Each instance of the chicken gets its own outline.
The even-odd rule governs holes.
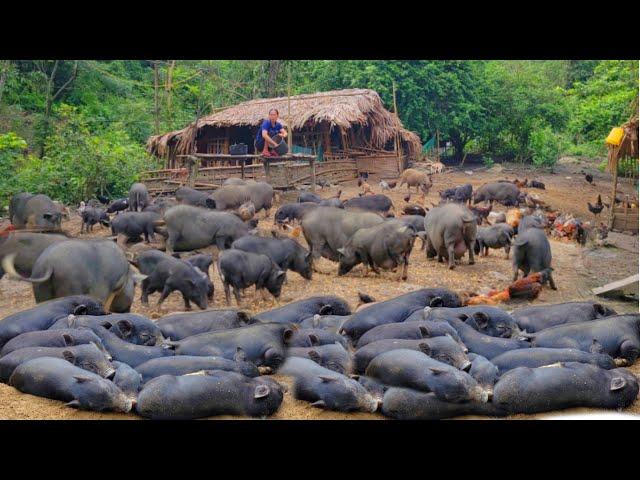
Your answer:
[[[467,305],[483,305],[481,304],[495,305],[513,299],[523,299],[532,300],[538,297],[542,289],[542,274],[538,272],[516,281],[503,290],[491,290],[485,295],[474,296],[468,299],[465,303]]]
[[[382,191],[387,191],[392,189],[396,187],[397,182],[395,181],[388,181],[382,180],[379,182],[379,186],[380,186]]]
[[[587,202],[588,207],[589,211],[593,213],[595,217],[596,216],[599,215],[602,211],[604,207],[604,205],[601,200],[601,196],[599,195],[598,195],[596,204],[594,205],[593,205],[589,202]]]
[[[585,177],[585,179],[588,183],[593,185],[593,176],[590,174],[586,174]]]
[[[102,195],[96,194],[96,198],[104,205],[108,205],[110,203],[110,199],[107,197]]]
[[[506,218],[506,223],[510,225],[514,229],[518,227],[519,223],[520,220],[522,216],[522,212],[518,209],[511,209],[507,211]]]
[[[473,206],[469,208],[475,215],[477,217],[482,220],[486,220],[488,216],[492,210],[492,205],[488,206],[490,207],[477,207]],[[487,222],[488,224],[488,219]]]

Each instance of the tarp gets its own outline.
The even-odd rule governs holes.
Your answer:
[[[436,136],[434,135],[430,140],[425,143],[422,149],[423,153],[426,153],[435,148]]]

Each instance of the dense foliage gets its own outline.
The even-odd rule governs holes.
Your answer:
[[[425,143],[439,131],[441,140],[451,142],[454,156],[461,160],[465,153],[481,153],[488,164],[505,159],[532,163],[538,166],[552,165],[562,153],[597,157],[606,154],[603,141],[610,129],[628,119],[637,109],[638,87],[638,61],[317,61],[264,60],[256,61],[197,61],[175,60],[97,61],[36,60],[30,61],[0,61],[0,204],[4,205],[11,194],[22,190],[44,192],[67,202],[76,202],[97,192],[121,196],[140,170],[156,167],[143,148],[149,135],[181,128],[198,116],[247,99],[346,88],[372,88],[379,93],[388,109],[392,110],[394,85],[399,116],[407,128],[417,132]]]

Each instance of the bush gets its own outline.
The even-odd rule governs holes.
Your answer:
[[[488,156],[484,156],[483,158],[483,162],[486,167],[490,168],[494,165],[494,161],[492,157]]]
[[[15,169],[20,160],[24,157],[27,147],[26,141],[13,132],[9,132],[5,134],[0,134],[0,207],[4,208],[8,203],[10,198],[15,191]]]
[[[78,203],[100,193],[112,196],[124,196],[131,184],[138,180],[138,172],[156,167],[155,162],[149,159],[142,146],[132,141],[125,132],[118,130],[106,130],[100,134],[92,133],[84,120],[74,107],[62,105],[55,111],[60,120],[55,126],[45,145],[45,154],[42,159],[22,154],[15,154],[6,162],[11,172],[12,182],[3,192],[7,192],[7,196],[23,191],[46,194],[52,198],[67,203]]]
[[[563,149],[563,143],[562,138],[553,131],[548,124],[543,126],[536,126],[531,132],[529,139],[529,148],[531,152],[532,163],[537,167],[554,166],[558,158]]]

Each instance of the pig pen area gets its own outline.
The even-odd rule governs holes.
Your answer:
[[[408,281],[396,281],[397,274],[390,272],[364,277],[362,266],[358,266],[347,276],[337,277],[337,264],[322,258],[317,267],[326,273],[314,273],[312,281],[306,281],[297,274],[290,272],[280,300],[282,304],[315,295],[334,294],[344,298],[355,308],[358,301],[357,292],[365,292],[380,301],[424,287],[444,287],[459,291],[478,291],[488,287],[502,289],[510,283],[512,273],[510,260],[504,259],[504,250],[491,250],[488,257],[476,257],[476,265],[468,265],[468,256],[453,271],[433,260],[427,261],[418,241],[412,253]],[[503,308],[510,310],[526,304],[541,304],[577,300],[596,299],[590,289],[638,273],[638,236],[610,233],[607,247],[580,246],[572,241],[550,239],[553,255],[554,276],[558,287],[557,292],[545,287],[536,301],[502,304]],[[426,199],[426,207],[438,202],[438,190],[469,182],[475,188],[486,182],[506,178],[535,179],[546,183],[546,190],[523,189],[537,195],[554,209],[573,214],[580,219],[593,221],[593,215],[587,209],[586,201],[593,203],[600,192],[604,202],[610,193],[610,177],[590,168],[588,173],[594,173],[595,186],[588,184],[580,171],[588,166],[572,163],[560,163],[553,173],[535,173],[512,166],[506,171],[467,168],[433,176],[434,185]],[[0,384],[0,419],[140,419],[136,414],[101,413],[81,411],[66,407],[60,402],[24,394],[5,384]],[[289,378],[275,375],[275,379],[289,387],[280,409],[270,418],[307,420],[318,419],[384,419],[381,414],[333,412],[319,409],[292,397],[292,386]],[[0,282],[0,317],[35,306],[30,284],[8,280],[5,276]],[[179,292],[172,293],[165,302],[160,313],[154,307],[159,293],[150,296],[150,308],[140,304],[140,290],[137,286],[132,312],[154,318],[184,309]],[[80,236],[80,218],[75,214],[62,228],[73,237],[98,237],[111,235],[109,230],[96,225],[92,234]],[[241,308],[253,314],[273,308],[275,304],[256,297],[251,287]],[[355,197],[359,190],[355,181],[317,191],[322,197],[330,197],[341,188],[343,198]],[[211,308],[225,308],[224,293],[217,271],[211,271],[215,287],[215,301]],[[598,299],[621,313],[638,311],[638,303]],[[384,193],[391,197],[399,212],[405,204],[406,186]],[[268,235],[273,228],[274,207],[266,220],[259,213],[261,234]],[[517,415],[507,418],[526,419],[547,417],[559,412],[550,412],[536,415]],[[295,201],[297,192],[289,192],[282,195],[280,202]],[[640,414],[640,399],[636,401],[625,413]],[[592,412],[597,410],[582,408],[566,410],[563,414]],[[634,189],[630,185],[621,184],[622,193],[632,193]],[[640,377],[640,361],[629,369]],[[370,181],[374,193],[381,193],[377,182]],[[419,203],[419,197],[414,193],[410,201]],[[506,211],[506,207],[494,206],[497,211]],[[602,221],[606,221],[607,209],[602,212]],[[216,248],[204,249],[216,254]],[[241,418],[224,416],[215,419]],[[298,240],[307,246],[301,235]],[[466,416],[458,418],[487,418]],[[474,171],[471,176],[463,171]]]

